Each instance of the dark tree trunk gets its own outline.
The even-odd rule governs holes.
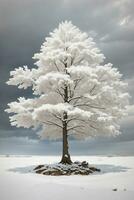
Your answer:
[[[71,164],[72,163],[68,149],[69,149],[68,146],[68,140],[67,129],[67,125],[66,121],[67,117],[67,113],[65,112],[64,111],[64,116],[63,117],[65,121],[63,123],[63,147],[62,158],[60,163],[67,164]]]
[[[72,163],[68,149],[69,149],[68,146],[68,134],[67,125],[67,121],[68,115],[67,117],[67,112],[64,112],[63,115],[63,147],[62,158],[60,163],[66,164],[70,164]],[[67,85],[64,90],[64,102],[68,102],[68,90]]]

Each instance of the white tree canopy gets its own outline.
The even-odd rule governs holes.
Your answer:
[[[128,103],[129,94],[125,92],[127,84],[121,80],[122,75],[119,73],[118,69],[113,67],[111,63],[106,64],[102,64],[104,60],[104,56],[96,46],[92,39],[87,34],[82,32],[70,22],[65,21],[59,25],[58,29],[55,29],[45,41],[41,47],[40,53],[35,54],[33,58],[37,60],[36,64],[36,68],[29,69],[27,66],[17,68],[10,73],[11,77],[7,83],[9,85],[15,85],[19,88],[27,89],[28,87],[32,87],[34,98],[28,99],[21,97],[16,101],[8,104],[9,108],[5,110],[11,114],[10,121],[12,126],[23,127],[27,128],[34,127],[40,127],[41,129],[40,134],[42,138],[48,138],[53,139],[62,137],[63,122],[66,120],[68,134],[80,139],[91,136],[101,135],[115,135],[119,134],[119,130],[120,128],[118,122],[126,113],[126,107]],[[65,112],[67,115],[66,119],[64,118]],[[65,94],[65,89],[66,91],[66,97]]]

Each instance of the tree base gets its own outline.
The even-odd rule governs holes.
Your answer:
[[[88,175],[93,173],[94,172],[100,172],[100,169],[98,169],[92,166],[89,166],[89,165],[86,161],[80,162],[77,161],[71,164],[61,164],[61,163],[46,165],[38,165],[35,169],[34,167],[34,172],[39,174],[48,175],[56,176],[65,175]]]
[[[72,164],[72,163],[69,153],[68,155],[63,156],[60,162],[60,164],[63,164],[68,165],[66,164],[70,165]]]

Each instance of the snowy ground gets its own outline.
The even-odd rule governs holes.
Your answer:
[[[70,200],[74,199],[81,200],[81,199],[86,200],[92,199],[93,200],[106,200],[104,199],[113,200],[130,200],[134,199],[134,157],[113,157],[91,156],[81,156],[73,157],[73,161],[78,160],[82,161],[85,160],[94,165],[102,170],[101,173],[85,176],[78,175],[66,176],[61,176],[57,177],[53,176],[47,176],[31,173],[28,171],[33,167],[30,167],[34,165],[47,163],[51,163],[59,161],[60,157],[34,156],[29,157],[19,156],[9,156],[11,157],[0,156],[0,200],[54,200],[52,199],[61,200]],[[113,191],[113,189],[117,189],[117,191]]]

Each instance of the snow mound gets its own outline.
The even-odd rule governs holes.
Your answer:
[[[75,161],[74,163],[70,164],[64,164],[58,163],[54,164],[38,165],[38,166],[34,168],[34,172],[39,174],[48,175],[58,176],[61,175],[79,175],[77,174],[84,175],[88,175],[94,172],[100,172],[100,169],[94,167],[89,165],[88,162],[84,161],[83,162]]]

